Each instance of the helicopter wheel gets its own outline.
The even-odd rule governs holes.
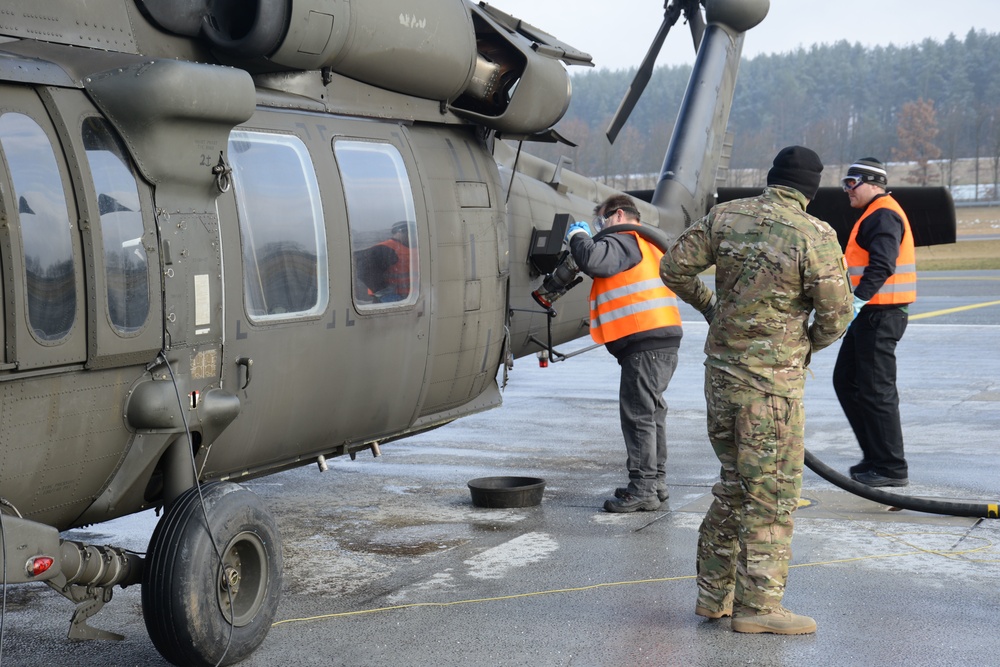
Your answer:
[[[215,482],[190,489],[174,502],[157,524],[148,547],[141,594],[144,619],[150,637],[158,651],[175,665],[228,665],[244,659],[262,643],[276,614],[281,585],[282,560],[279,534],[274,520],[258,496],[236,483]],[[205,527],[206,512],[211,533]],[[221,551],[221,562],[215,546]]]

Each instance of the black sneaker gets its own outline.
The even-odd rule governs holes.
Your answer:
[[[852,479],[859,473],[868,472],[871,470],[871,465],[867,460],[862,459],[858,464],[854,465],[849,468],[849,474]]]
[[[657,497],[661,502],[667,500],[669,497],[669,493],[666,488],[662,488],[657,490]],[[614,496],[615,498],[620,499],[624,497],[628,493],[626,487],[618,487],[615,489]]]
[[[626,492],[622,498],[617,498],[606,500],[604,504],[605,511],[613,513],[626,513],[638,511],[653,511],[658,509],[662,502],[654,495],[641,498]]]
[[[871,487],[883,487],[887,486],[900,487],[908,486],[908,478],[894,478],[885,476],[873,471],[868,471],[855,474],[851,477],[856,481]]]

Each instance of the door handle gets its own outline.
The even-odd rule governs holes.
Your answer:
[[[251,371],[253,363],[252,358],[246,357],[240,357],[235,360],[237,365],[245,368],[246,372],[246,380],[240,388],[241,390],[245,390],[249,385],[252,378]]]

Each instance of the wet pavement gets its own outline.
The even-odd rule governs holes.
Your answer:
[[[500,408],[407,440],[384,444],[381,458],[334,459],[323,474],[313,465],[246,483],[274,512],[284,539],[284,590],[275,625],[258,651],[242,664],[250,666],[650,665],[679,666],[987,665],[997,663],[996,613],[1000,602],[1000,520],[950,517],[891,508],[853,496],[807,470],[803,480],[804,507],[798,510],[786,607],[817,619],[817,634],[791,637],[733,634],[728,620],[708,621],[695,616],[694,554],[697,530],[719,470],[705,433],[702,348],[707,326],[687,309],[680,364],[668,390],[669,498],[659,511],[615,516],[601,511],[602,502],[626,479],[617,405],[618,365],[600,348],[540,370],[532,357],[517,360]],[[996,503],[1000,500],[997,447],[1000,419],[1000,272],[921,274],[920,298],[898,352],[901,407],[911,483],[900,494]],[[124,642],[71,642],[65,638],[73,605],[43,586],[8,590],[2,665],[165,665],[145,635],[137,587],[116,591],[114,600],[90,623],[125,635]],[[806,447],[826,464],[842,472],[859,459],[859,450],[834,395],[830,380],[838,344],[814,356],[806,396]],[[474,508],[466,483],[473,478],[503,475],[543,477],[547,484],[540,506],[520,509]],[[91,528],[86,537],[143,550],[156,518],[146,514]]]

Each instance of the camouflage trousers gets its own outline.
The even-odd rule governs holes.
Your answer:
[[[732,602],[735,615],[768,613],[780,606],[787,578],[794,521],[792,515],[798,505],[804,462],[804,411],[801,398],[789,398],[768,394],[739,382],[732,376],[718,369],[707,368],[705,386],[708,417],[708,436],[721,465],[720,481],[713,486],[714,500],[699,529],[697,561],[698,606],[711,611],[720,611]]]

